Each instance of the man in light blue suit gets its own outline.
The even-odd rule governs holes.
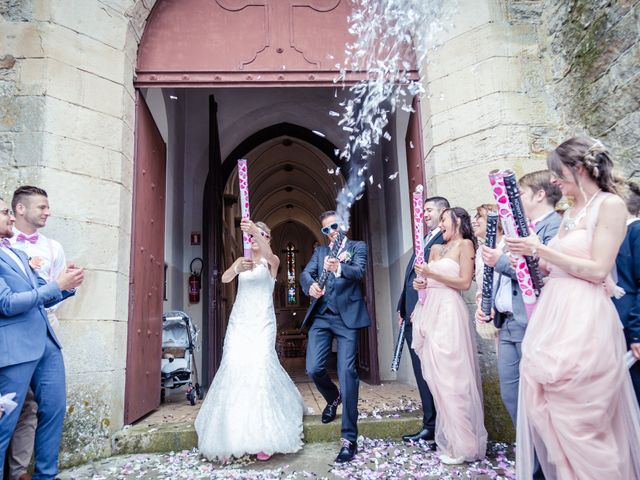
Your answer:
[[[16,393],[15,401],[19,404],[14,411],[0,418],[0,471],[4,470],[5,455],[19,416],[29,385],[34,392],[39,409],[35,443],[36,461],[33,479],[53,479],[58,471],[57,464],[66,405],[65,373],[60,344],[47,318],[44,306],[50,306],[60,301],[73,289],[82,283],[84,271],[70,266],[54,281],[47,284],[35,275],[24,252],[10,248],[8,240],[13,234],[12,228],[15,218],[5,201],[0,198],[0,393]]]

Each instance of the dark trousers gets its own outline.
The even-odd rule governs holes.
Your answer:
[[[435,432],[436,410],[433,398],[427,383],[423,376],[419,357],[415,351],[411,348],[412,340],[412,324],[409,320],[405,328],[405,338],[408,344],[413,369],[423,408],[423,427]]]
[[[497,362],[501,395],[504,405],[512,419],[515,428],[517,425],[517,417],[520,373],[519,367],[522,356],[521,344],[525,334],[525,327],[514,320],[512,315],[505,315],[506,319],[500,331]],[[532,480],[544,480],[545,478],[536,455]]]
[[[343,405],[342,422],[342,437],[352,442],[357,441],[357,431],[359,379],[356,367],[356,363],[358,340],[358,330],[347,327],[339,315],[334,315],[328,311],[323,314],[315,315],[313,322],[308,334],[308,341],[306,361],[306,370],[327,403],[331,403],[341,396]],[[337,340],[337,366],[340,389],[331,381],[326,368],[327,358],[331,350],[332,343],[334,336]]]

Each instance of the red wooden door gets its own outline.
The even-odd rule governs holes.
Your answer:
[[[142,95],[136,91],[136,130],[134,161],[132,233],[129,298],[128,341],[126,372],[124,423],[129,425],[160,405],[160,373],[162,330],[163,284],[165,220],[166,147]]]

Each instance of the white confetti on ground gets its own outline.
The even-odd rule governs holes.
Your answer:
[[[360,437],[358,441],[358,452],[353,461],[346,464],[330,464],[333,458],[327,460],[327,468],[321,472],[302,469],[294,471],[288,463],[275,468],[267,462],[257,462],[251,457],[246,456],[225,465],[210,462],[199,455],[196,450],[177,452],[161,455],[136,455],[98,475],[93,475],[92,480],[167,479],[197,479],[290,480],[310,478],[320,479],[331,478],[362,480],[377,479],[426,479],[431,480],[484,479],[515,480],[515,466],[512,457],[513,446],[501,443],[490,445],[486,458],[481,461],[455,466],[447,466],[440,463],[439,454],[425,443],[406,445],[393,441]]]

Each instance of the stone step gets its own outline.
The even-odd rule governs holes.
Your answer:
[[[127,427],[114,435],[112,443],[112,455],[117,455],[143,453],[160,453],[194,449],[197,445],[197,437],[193,422],[166,424],[152,428],[147,425],[136,425]],[[371,438],[379,438],[400,439],[403,434],[416,431],[421,427],[422,415],[405,413],[395,417],[365,418],[358,421],[359,434]],[[340,438],[340,415],[335,421],[328,424],[322,424],[320,415],[314,415],[304,417],[304,438],[306,443],[334,442]]]

